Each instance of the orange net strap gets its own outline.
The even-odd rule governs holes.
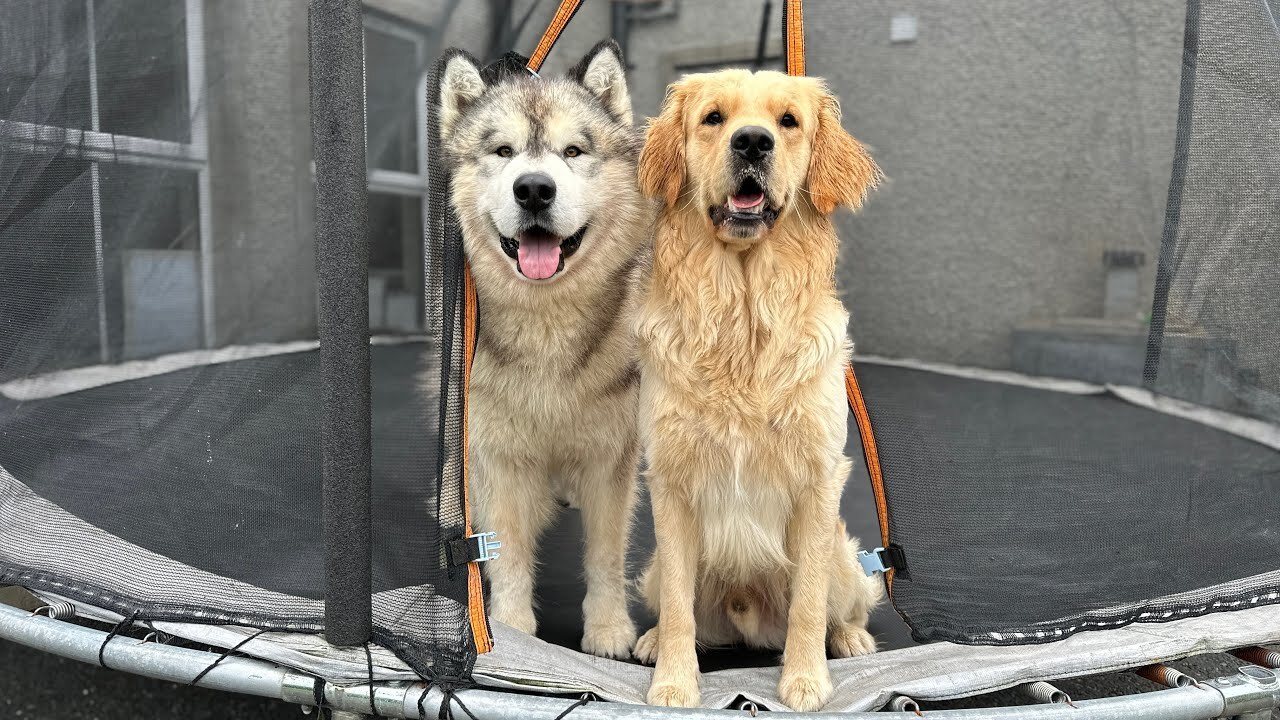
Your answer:
[[[805,62],[805,39],[803,17],[802,0],[784,0],[783,15],[784,48],[787,75],[802,76],[806,75]]]
[[[527,67],[535,73],[539,71],[548,55],[569,22],[582,4],[583,0],[562,0],[557,10],[527,63]]]

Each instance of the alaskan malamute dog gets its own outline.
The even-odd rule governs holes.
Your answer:
[[[608,41],[597,46],[563,78],[539,79],[521,70],[482,68],[468,54],[452,49],[442,59],[439,126],[453,176],[452,201],[462,225],[465,249],[478,289],[480,319],[469,400],[470,446],[475,518],[481,530],[496,531],[502,544],[500,557],[487,563],[491,618],[533,635],[536,629],[533,598],[538,539],[562,500],[581,509],[585,536],[584,651],[604,656],[628,658],[637,634],[628,612],[624,560],[633,508],[638,459],[637,412],[638,373],[631,329],[642,279],[648,268],[654,209],[640,194],[635,176],[640,137],[635,128],[618,44]]]

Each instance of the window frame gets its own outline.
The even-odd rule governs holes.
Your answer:
[[[415,58],[421,70],[414,89],[414,126],[417,144],[416,173],[372,167],[367,168],[367,185],[369,193],[419,199],[420,217],[424,231],[428,227],[430,208],[428,165],[427,100],[431,71],[426,62],[434,36],[431,27],[376,9],[364,3],[363,28],[412,42],[415,47]],[[429,259],[423,257],[422,296],[419,305],[429,305],[425,297]],[[366,82],[365,101],[366,109],[368,104],[367,80],[368,72],[366,48],[362,53]],[[430,310],[423,309],[422,328],[428,325],[426,314]],[[366,153],[368,152],[366,126]]]
[[[421,195],[424,199],[424,221],[426,208],[427,177],[425,164],[426,132],[426,90],[430,72],[425,67],[431,33],[429,28],[379,11],[365,4],[363,18],[363,28],[412,42],[415,47],[415,55],[418,65],[424,68],[415,87],[415,126],[418,144],[418,165],[416,173],[370,167],[367,172],[370,192],[413,197]],[[367,78],[367,49],[362,54]],[[365,102],[367,108],[368,96],[366,87]]]
[[[197,173],[199,297],[203,347],[213,347],[216,338],[213,273],[211,246],[213,234],[210,201],[211,188],[208,167],[208,120],[204,41],[204,0],[185,0],[185,48],[187,64],[187,95],[191,142],[184,143],[101,131],[95,16],[96,0],[83,0],[86,14],[86,40],[88,44],[90,129],[86,130],[0,119],[0,140],[6,149],[29,154],[53,153],[86,160],[90,165],[91,194],[98,308],[99,358],[103,364],[112,362],[107,310],[100,171],[100,163],[127,164],[192,171]]]

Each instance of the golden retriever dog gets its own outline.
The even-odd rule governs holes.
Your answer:
[[[839,244],[830,215],[839,205],[857,209],[882,175],[864,147],[840,127],[840,104],[820,80],[769,72],[727,71],[687,76],[670,88],[661,115],[650,123],[639,163],[640,189],[664,201],[656,228],[651,286],[636,321],[641,360],[640,434],[646,450],[657,547],[640,585],[659,623],[637,642],[636,657],[657,663],[647,700],[654,705],[696,706],[700,701],[696,644],[740,643],[783,650],[779,697],[794,710],[813,711],[825,705],[832,693],[826,651],[840,658],[875,651],[875,641],[866,629],[869,611],[880,599],[879,580],[864,576],[856,560],[857,546],[839,518],[839,500],[852,463],[843,453],[848,429],[843,369],[850,357],[847,316],[833,285]]]

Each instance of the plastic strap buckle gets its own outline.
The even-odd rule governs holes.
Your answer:
[[[472,534],[465,538],[451,541],[446,545],[449,562],[451,566],[459,566],[474,562],[482,562],[499,558],[497,550],[501,548],[501,543],[497,539],[496,531]]]
[[[858,553],[858,560],[867,576],[885,572],[891,569],[904,570],[906,566],[904,553],[898,545],[891,545],[887,548],[879,547],[872,550],[863,550]]]

